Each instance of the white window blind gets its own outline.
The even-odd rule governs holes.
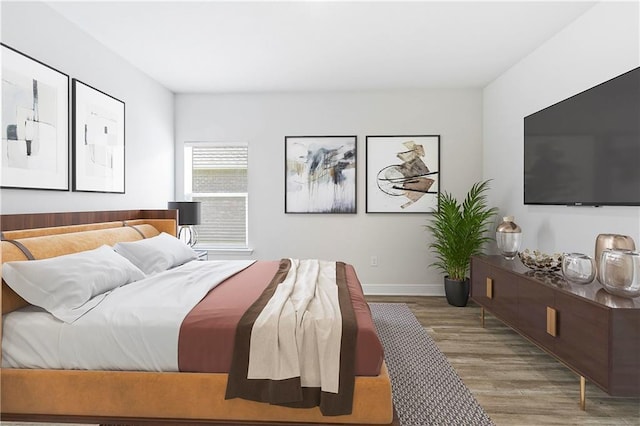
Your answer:
[[[201,202],[201,224],[196,227],[198,234],[198,246],[217,248],[246,248],[248,244],[248,145],[235,143],[186,143],[185,148],[185,195],[193,200]]]

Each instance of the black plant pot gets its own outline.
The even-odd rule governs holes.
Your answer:
[[[445,293],[448,303],[453,306],[462,307],[466,306],[468,300],[469,294],[469,280],[467,277],[464,281],[456,280],[451,280],[446,275],[444,279],[445,287]]]

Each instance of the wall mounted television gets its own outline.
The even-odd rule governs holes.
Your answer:
[[[640,71],[639,67],[564,100],[524,118],[524,204],[587,206],[617,205],[622,206],[640,206]]]

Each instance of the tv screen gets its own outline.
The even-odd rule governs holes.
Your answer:
[[[639,67],[524,118],[524,204],[563,205],[640,205],[640,71]]]

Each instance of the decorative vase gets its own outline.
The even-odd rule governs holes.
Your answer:
[[[508,260],[513,260],[520,249],[522,234],[521,228],[514,222],[514,216],[505,216],[502,221],[498,226],[496,230],[496,240],[498,248],[503,257]]]
[[[599,279],[605,290],[617,296],[628,297],[636,297],[640,296],[640,253],[629,250],[607,249],[602,252],[599,273]]]
[[[600,271],[600,265],[602,253],[605,249],[614,249],[635,250],[635,244],[633,239],[629,236],[617,234],[599,234],[596,239],[594,258],[597,270]],[[598,281],[603,282],[600,278],[600,273],[598,272],[597,275]]]
[[[587,284],[592,282],[596,274],[596,268],[595,261],[590,257],[581,253],[564,253],[562,259],[562,271],[563,275],[567,281],[578,284]]]
[[[450,305],[458,307],[462,307],[466,306],[468,300],[469,294],[469,279],[465,279],[464,281],[448,279],[450,278],[446,276],[444,277],[445,289],[445,293],[447,301]]]

